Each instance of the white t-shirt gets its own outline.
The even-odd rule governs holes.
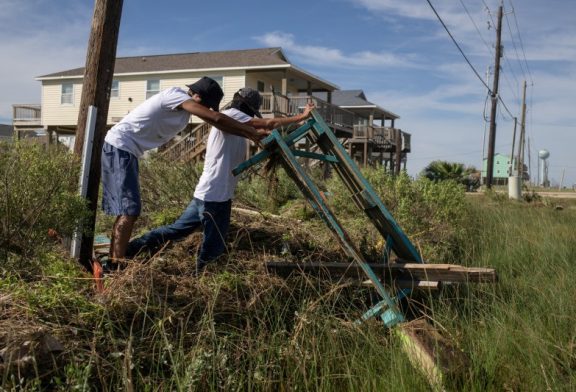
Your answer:
[[[145,151],[159,147],[168,141],[185,128],[189,121],[190,113],[177,107],[191,98],[186,91],[180,88],[174,87],[162,91],[145,101],[134,109],[117,124],[108,131],[105,141],[115,147],[129,152],[138,157],[142,156]]]
[[[246,159],[247,145],[247,139],[243,137],[223,132],[215,127],[212,127],[208,139],[203,172],[197,185],[194,193],[194,197],[204,201],[224,202],[232,199],[238,181],[237,177],[233,176],[232,170]],[[225,110],[221,112],[243,124],[249,121],[253,118],[235,108]]]

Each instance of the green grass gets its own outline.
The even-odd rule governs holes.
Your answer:
[[[372,321],[357,327],[353,322],[367,307],[368,290],[302,277],[285,280],[263,273],[262,263],[273,251],[264,255],[240,249],[231,251],[227,265],[217,264],[210,274],[199,278],[188,276],[192,258],[175,246],[145,265],[135,266],[107,281],[108,294],[95,297],[86,273],[59,251],[43,252],[32,261],[34,274],[4,267],[0,268],[0,349],[23,341],[39,331],[54,336],[66,347],[56,368],[32,366],[20,372],[0,362],[0,390],[50,390],[221,391],[430,391],[427,380],[411,365],[395,337],[380,324]],[[426,309],[426,313],[469,356],[471,365],[465,383],[455,388],[448,379],[447,389],[471,391],[570,391],[576,389],[576,231],[576,201],[558,200],[527,203],[512,202],[498,195],[466,197],[453,185],[410,184],[406,178],[396,181],[376,178],[377,173],[368,173],[385,202],[395,204],[393,213],[421,248],[464,265],[496,267],[500,280],[495,284],[449,286],[434,295],[415,298]],[[311,233],[305,248],[319,252],[327,241],[323,226],[304,212],[289,186],[276,196],[287,204],[273,207],[291,211]],[[354,231],[351,236],[365,241],[367,249],[373,246],[364,226],[350,214],[343,218]],[[149,211],[152,225],[172,214],[172,210]],[[254,190],[244,183],[243,195],[257,194],[265,185],[259,178]],[[335,207],[347,205],[329,185]],[[171,189],[164,189],[161,197],[171,201]],[[295,244],[291,231],[280,237]],[[171,207],[184,203],[184,191]],[[183,171],[171,180],[177,187],[179,175],[189,175]],[[8,265],[26,265],[22,261]]]

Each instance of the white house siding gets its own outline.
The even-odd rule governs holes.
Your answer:
[[[211,74],[203,73],[150,74],[144,75],[118,76],[114,79],[119,81],[119,97],[111,97],[107,123],[111,125],[117,122],[131,110],[145,100],[146,94],[147,80],[160,79],[160,90],[171,87],[179,87],[186,88],[185,85],[195,82],[203,76],[216,77],[222,77],[224,95],[222,105],[230,101],[237,90],[245,85],[245,70],[237,71],[216,72]],[[42,80],[42,123],[43,127],[52,126],[76,126],[82,91],[81,78],[74,79]],[[74,82],[74,93],[73,104],[61,104],[61,83]],[[191,122],[197,123],[202,121],[192,115]]]
[[[42,126],[67,126],[76,124],[78,117],[78,109],[80,104],[81,94],[81,78],[76,79],[64,79],[43,81],[42,86],[42,91],[41,102],[42,106],[41,115]],[[73,82],[73,104],[61,104],[61,93],[62,83],[67,83]]]
[[[258,81],[264,82],[265,88],[265,92],[271,92],[270,86],[274,86],[273,87],[276,93],[281,93],[282,85],[281,79],[277,79],[269,77],[264,73],[248,73],[246,76],[246,85],[252,88],[257,89]],[[287,87],[288,93],[297,94],[297,88],[289,83]]]

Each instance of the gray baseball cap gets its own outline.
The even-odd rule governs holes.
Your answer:
[[[248,87],[244,87],[239,90],[236,94],[240,97],[240,100],[248,106],[251,111],[253,111],[255,116],[262,118],[262,116],[259,110],[262,103],[262,97],[258,91],[254,89]]]

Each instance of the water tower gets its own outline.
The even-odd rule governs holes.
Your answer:
[[[550,154],[548,150],[543,149],[538,152],[540,167],[540,186],[541,184],[544,188],[545,187],[549,186],[548,173],[548,163],[547,159],[549,158]]]

